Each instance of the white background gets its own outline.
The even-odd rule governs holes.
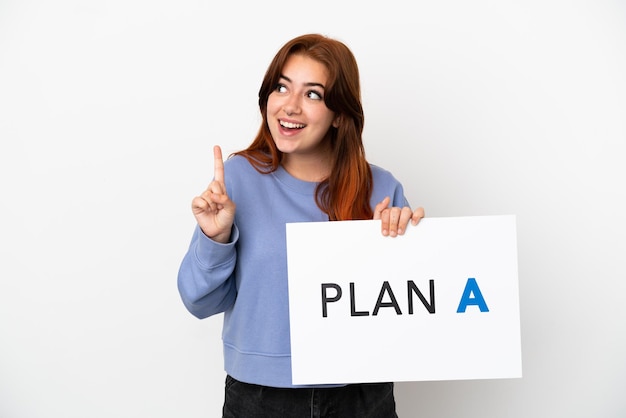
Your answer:
[[[428,216],[517,215],[524,378],[483,381],[400,383],[395,387],[400,417],[622,417],[626,412],[626,313],[625,234],[626,6],[621,1],[395,1],[239,2],[118,0],[102,2],[75,0],[0,0],[0,415],[4,418],[219,417],[223,395],[221,316],[199,321],[185,311],[176,291],[176,272],[193,230],[190,200],[206,186],[212,174],[211,147],[218,142],[228,152],[247,146],[258,129],[257,91],[270,58],[287,39],[306,32],[322,32],[347,42],[360,63],[366,120],[365,141],[369,160],[391,170],[404,183],[411,204],[424,206]]]

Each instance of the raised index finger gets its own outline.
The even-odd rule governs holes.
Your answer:
[[[223,183],[224,181],[224,166],[223,162],[222,153],[220,146],[216,145],[213,150],[214,150],[214,180]]]

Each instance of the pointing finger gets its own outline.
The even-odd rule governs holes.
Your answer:
[[[213,150],[214,152],[214,180],[223,183],[224,181],[224,165],[222,156],[222,152],[220,146],[216,145]]]

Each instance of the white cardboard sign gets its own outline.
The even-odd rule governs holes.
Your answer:
[[[517,259],[516,223],[514,215],[422,219],[416,227],[409,226],[404,236],[394,238],[381,236],[380,221],[354,221],[287,224],[287,240],[293,384],[329,384],[367,382],[514,378],[522,376]]]

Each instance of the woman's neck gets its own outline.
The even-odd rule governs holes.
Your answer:
[[[323,153],[312,155],[284,154],[281,163],[284,169],[292,176],[303,181],[320,182],[326,179],[330,175],[331,167],[331,162],[330,153]]]

